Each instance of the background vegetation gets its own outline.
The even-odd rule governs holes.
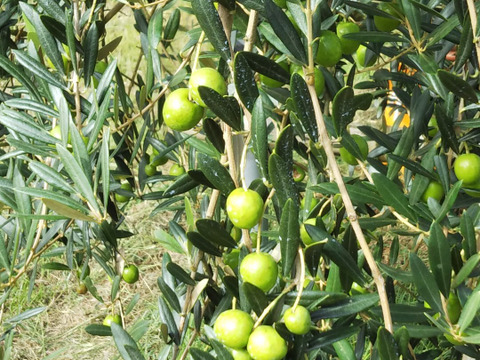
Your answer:
[[[288,345],[287,359],[456,359],[466,355],[477,359],[480,340],[478,272],[480,161],[472,160],[462,174],[454,165],[461,154],[479,154],[478,85],[479,54],[476,4],[472,1],[298,1],[208,0],[140,2],[5,0],[0,5],[0,122],[1,126],[0,197],[3,207],[0,217],[0,317],[2,325],[0,359],[85,359],[121,357],[125,359],[234,359],[228,349],[218,341],[212,327],[219,314],[235,306],[251,314],[258,325],[272,325]],[[205,88],[199,92],[208,106],[200,124],[185,132],[172,131],[163,122],[162,107],[171,91],[187,86],[191,73],[202,67],[216,67],[229,86],[226,97]],[[265,203],[263,218],[255,229],[244,229],[239,241],[224,202],[236,186],[257,190]],[[279,276],[274,287],[266,293],[242,279],[238,266],[251,251],[270,253],[278,263]],[[323,66],[316,53],[324,30],[338,31],[346,22],[360,27],[344,38],[367,47],[363,64],[356,52],[343,50],[336,64]],[[309,310],[313,326],[305,336],[289,333],[281,317],[286,308],[300,304]],[[140,268],[140,280],[131,285],[122,280],[122,269],[129,263]],[[121,314],[121,324],[101,325],[107,314]],[[351,135],[359,134],[369,142],[367,154]],[[169,170],[179,165],[188,172],[178,176]],[[339,155],[347,149],[353,161]],[[368,120],[383,117],[383,124]]]

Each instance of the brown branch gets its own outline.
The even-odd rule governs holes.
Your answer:
[[[475,5],[473,0],[467,0],[467,4],[471,22],[473,35],[473,43],[474,43],[477,56],[477,65],[479,65],[480,67],[480,44],[479,40],[476,35],[478,22],[476,10]]]
[[[382,311],[386,329],[393,334],[393,326],[387,293],[386,292],[384,279],[377,265],[360,226],[356,212],[343,180],[343,178],[336,160],[332,144],[328,134],[316,92],[312,75],[314,66],[313,61],[313,54],[309,50],[309,62],[307,80],[308,88],[313,104],[318,129],[320,134],[319,140],[325,151],[328,161],[328,166],[331,171],[336,182],[343,200],[348,218],[369,266],[379,294]],[[308,28],[308,42],[311,46],[313,39],[311,21],[312,21],[311,4],[311,0],[307,0],[307,25],[310,21]]]

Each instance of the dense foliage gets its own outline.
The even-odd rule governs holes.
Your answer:
[[[79,290],[112,308],[103,324],[90,324],[85,330],[93,335],[112,336],[123,359],[144,359],[126,326],[131,320],[126,316],[136,302],[121,305],[120,281],[136,282],[139,270],[121,257],[122,240],[132,234],[120,228],[130,201],[155,203],[153,213],[172,217],[168,227],[157,232],[164,256],[157,292],[165,347],[157,359],[331,359],[418,359],[480,357],[479,276],[480,174],[478,5],[472,0],[323,1],[319,0],[208,0],[140,2],[45,0],[30,1],[4,0],[0,5],[0,175],[0,234],[0,304],[7,307],[19,281],[28,277],[32,292],[39,268],[71,272],[79,279]],[[113,53],[122,40],[106,41],[107,24],[122,10],[133,12],[146,71],[123,74]],[[45,309],[36,307],[3,321],[0,359],[9,359],[16,326]],[[112,281],[110,299],[101,298],[88,272],[95,261]],[[371,108],[383,113],[383,127],[351,124]],[[180,50],[173,47],[184,17],[188,17],[188,40]],[[172,261],[169,253],[180,254],[187,269]],[[229,322],[238,323],[237,335],[229,335]],[[173,163],[167,175],[164,163]]]

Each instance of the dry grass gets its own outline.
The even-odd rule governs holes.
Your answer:
[[[57,358],[82,360],[93,359],[110,359],[118,354],[111,337],[99,337],[90,335],[84,331],[85,325],[102,322],[109,309],[90,295],[79,295],[75,292],[76,282],[71,275],[60,272],[44,272],[37,280],[31,301],[27,303],[28,279],[25,278],[5,315],[7,319],[11,316],[27,309],[42,306],[48,307],[44,313],[25,321],[18,327],[14,342],[13,359],[41,359],[57,351],[62,351]],[[154,230],[166,227],[168,220],[165,215],[149,217],[153,204],[139,202],[132,205],[128,210],[124,227],[137,235],[123,241],[122,247],[126,260],[137,264],[141,273],[140,281],[133,285],[122,283],[120,290],[123,306],[126,306],[135,294],[140,294],[140,300],[134,309],[126,318],[127,328],[139,320],[150,320],[149,330],[140,343],[144,352],[157,353],[163,344],[157,331],[159,323],[157,312],[157,301],[159,294],[156,282],[161,270],[161,262],[164,251],[155,241],[153,237]],[[111,284],[100,267],[93,264],[91,276],[100,294],[105,300],[109,299]]]

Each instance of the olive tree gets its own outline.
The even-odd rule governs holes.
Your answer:
[[[480,331],[478,277],[480,257],[478,252],[480,177],[478,101],[479,46],[476,3],[472,0],[428,1],[220,0],[129,2],[39,0],[35,2],[4,0],[0,6],[0,96],[1,152],[0,281],[2,310],[21,279],[27,276],[34,285],[39,268],[73,272],[92,297],[115,304],[119,300],[123,266],[121,239],[133,235],[120,227],[130,201],[153,203],[153,214],[164,213],[171,217],[168,228],[157,232],[164,256],[157,291],[164,347],[158,359],[328,359],[401,359],[479,357]],[[120,58],[110,55],[123,40],[106,41],[107,25],[121,10],[132,13],[142,52],[132,75],[119,71]],[[88,325],[85,330],[93,335],[112,336],[123,359],[145,358],[127,329],[129,320],[121,312],[114,322]],[[231,344],[215,320],[234,308],[253,322],[242,329],[247,344]],[[36,307],[5,320],[2,338],[3,359],[9,356],[16,325],[45,309]],[[96,262],[112,280],[111,299],[102,299],[89,275],[89,264]],[[252,254],[263,254],[275,265],[267,270],[242,262]],[[306,309],[306,323],[297,332],[285,315],[298,309]],[[252,337],[263,329],[273,348],[260,351]],[[355,120],[383,113],[383,127]],[[169,175],[158,170],[165,160],[181,164]],[[243,204],[228,197],[237,188],[250,195]],[[171,45],[185,30],[189,40],[179,48]],[[193,74],[200,69],[215,68],[192,84]],[[179,30],[182,17],[190,17],[189,28]],[[183,256],[182,267],[171,259],[172,252]],[[272,284],[256,283],[274,274]]]

